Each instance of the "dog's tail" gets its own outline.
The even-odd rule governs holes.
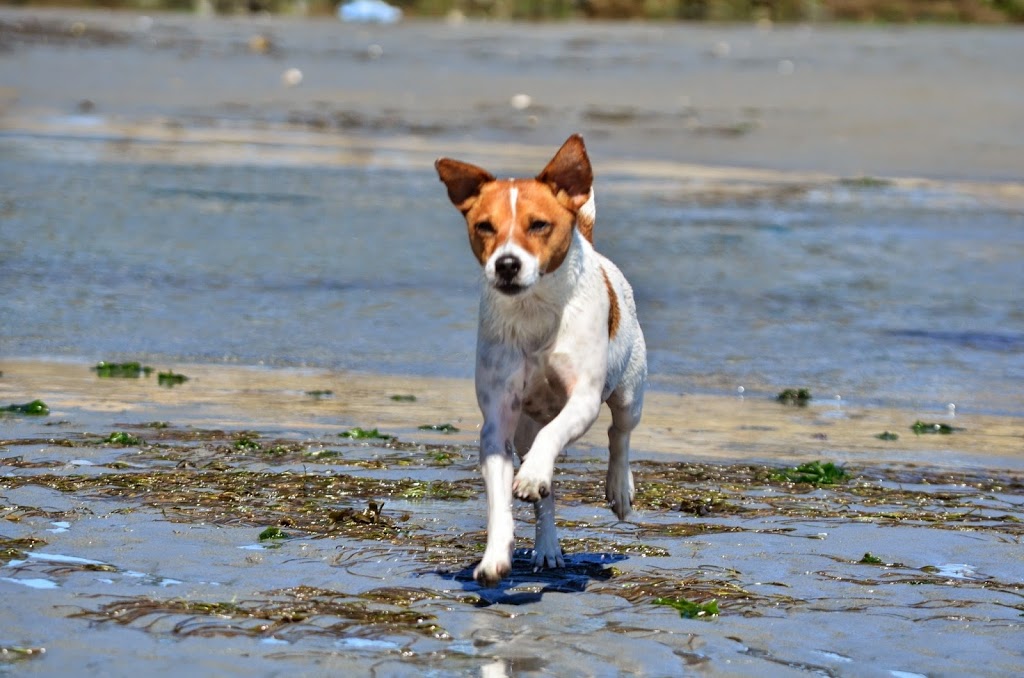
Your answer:
[[[596,211],[595,196],[593,188],[591,188],[587,200],[579,210],[577,216],[577,227],[586,240],[593,244],[593,231],[596,220]]]

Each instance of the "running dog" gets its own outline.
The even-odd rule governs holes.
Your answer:
[[[465,216],[471,250],[483,268],[476,364],[476,395],[484,419],[480,435],[480,465],[487,496],[487,545],[473,578],[483,586],[495,586],[510,572],[514,540],[513,497],[535,504],[536,532],[532,563],[536,568],[565,566],[554,523],[553,471],[556,458],[595,422],[603,401],[611,410],[606,497],[619,520],[628,516],[635,493],[629,462],[630,434],[640,422],[647,369],[645,344],[629,283],[617,267],[593,248],[595,215],[592,168],[581,136],[572,135],[534,179],[499,179],[480,167],[443,157],[434,164],[453,204]],[[522,459],[517,475],[514,471],[514,455]]]

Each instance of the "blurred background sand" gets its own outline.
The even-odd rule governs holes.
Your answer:
[[[332,17],[211,17],[0,9],[0,32],[5,48],[0,57],[0,126],[8,132],[103,133],[119,139],[168,135],[205,142],[189,133],[201,129],[259,138],[273,130],[306,131],[329,146],[346,137],[356,146],[423,148],[428,155],[443,149],[478,149],[478,155],[492,155],[492,147],[548,147],[575,130],[584,133],[599,165],[623,159],[864,175],[1021,180],[1024,151],[1024,45],[1016,28],[983,26],[876,26],[827,24],[527,23],[410,20],[387,26],[345,24]]]

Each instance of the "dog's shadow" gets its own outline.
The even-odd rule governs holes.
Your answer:
[[[532,549],[518,549],[513,553],[512,570],[496,587],[484,588],[473,579],[473,570],[477,564],[458,570],[436,572],[444,578],[460,583],[465,591],[479,595],[478,607],[486,607],[497,603],[519,605],[540,602],[544,594],[549,592],[572,593],[583,592],[591,581],[606,581],[615,575],[611,565],[626,559],[627,555],[600,553],[580,553],[565,556],[565,566],[560,568],[536,570],[531,561]]]

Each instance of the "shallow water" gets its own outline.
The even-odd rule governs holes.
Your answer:
[[[97,164],[41,159],[22,150],[0,156],[3,251],[0,255],[0,285],[5,291],[0,354],[8,356],[67,356],[94,360],[144,357],[154,362],[202,361],[323,367],[440,376],[469,376],[474,362],[477,269],[465,241],[464,228],[429,166],[406,169]],[[858,188],[830,183],[797,187],[771,198],[733,195],[711,201],[685,182],[600,176],[598,244],[631,278],[650,350],[650,368],[655,386],[729,393],[741,385],[753,392],[803,385],[825,398],[940,409],[953,402],[963,411],[1024,413],[1024,320],[1018,294],[1024,287],[1024,215],[968,196],[893,186]]]

